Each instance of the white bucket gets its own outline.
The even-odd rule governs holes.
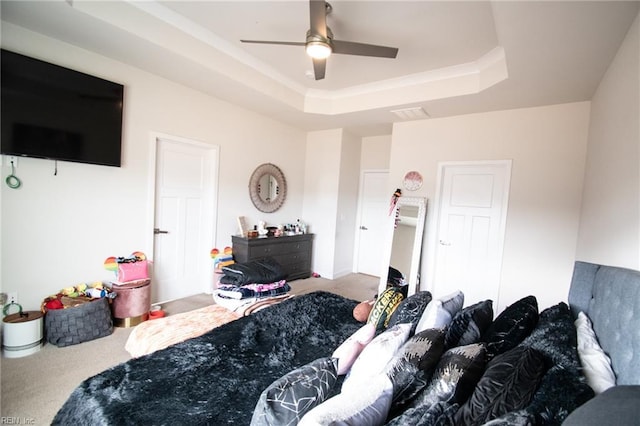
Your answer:
[[[38,311],[28,311],[7,315],[3,320],[3,336],[2,347],[3,355],[8,358],[14,358],[23,357],[38,352],[41,348],[43,344],[43,313]]]

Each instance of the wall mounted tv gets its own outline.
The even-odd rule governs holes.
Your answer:
[[[24,156],[121,167],[121,148],[123,97],[124,89],[123,85],[2,49],[0,67],[1,78],[0,105],[1,125],[0,154]]]

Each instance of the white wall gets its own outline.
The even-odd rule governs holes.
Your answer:
[[[309,231],[314,234],[313,256],[312,265],[313,271],[327,278],[333,278],[335,252],[336,248],[334,243],[337,227],[336,215],[338,203],[338,193],[340,173],[340,160],[342,145],[342,129],[337,129],[323,131],[309,132],[307,136],[306,161],[307,165],[304,182],[304,196],[303,215],[304,219],[310,226]]]
[[[335,240],[336,250],[334,268],[334,278],[346,275],[352,272],[355,246],[358,196],[360,173],[361,139],[347,132],[343,132],[342,146],[340,164],[340,178],[338,192],[337,221]]]
[[[42,299],[64,287],[84,282],[113,279],[113,275],[103,269],[103,261],[110,256],[127,255],[136,250],[151,253],[148,243],[153,224],[147,220],[149,208],[148,199],[150,132],[158,132],[196,140],[220,147],[219,193],[216,247],[231,245],[231,235],[237,231],[236,216],[245,215],[251,225],[261,219],[273,224],[294,221],[301,217],[304,186],[305,133],[265,117],[107,58],[8,24],[2,23],[2,47],[124,84],[125,90],[123,145],[123,167],[118,168],[58,162],[58,175],[54,176],[54,163],[47,160],[20,158],[16,174],[24,182],[20,189],[14,191],[3,184],[0,192],[2,249],[0,289],[4,292],[16,291],[24,309],[39,309]],[[248,182],[253,169],[263,162],[272,162],[282,169],[288,181],[288,194],[283,208],[274,214],[261,214],[253,207],[248,194]],[[3,166],[4,176],[10,170]]]
[[[431,274],[425,269],[433,252],[435,222],[432,208],[436,190],[438,161],[496,160],[511,159],[513,162],[500,291],[500,299],[494,308],[497,312],[520,298],[530,294],[536,295],[541,309],[566,299],[574,261],[586,150],[589,113],[589,102],[578,103],[476,114],[446,118],[399,123],[394,126],[391,154],[389,191],[401,186],[402,178],[407,171],[416,170],[423,174],[424,186],[410,195],[427,197],[430,201],[426,227],[426,242],[423,252],[423,277],[429,278]],[[422,289],[430,289],[430,281],[422,281]]]
[[[361,153],[360,166],[361,170],[384,170],[388,169],[389,165],[391,145],[391,135],[383,135],[379,136],[363,137],[361,141]]]
[[[640,43],[640,14],[636,19],[593,97],[581,219],[576,259],[598,263],[640,269]]]

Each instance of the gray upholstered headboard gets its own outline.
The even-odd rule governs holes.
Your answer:
[[[577,261],[575,265],[572,281],[569,293],[569,304],[574,317],[581,311],[585,312],[590,318],[599,341],[604,351],[610,356],[618,385],[634,384],[640,386],[640,272],[624,268],[600,265]]]

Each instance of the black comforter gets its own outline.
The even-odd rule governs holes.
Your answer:
[[[204,335],[137,359],[130,360],[84,381],[72,394],[54,418],[53,424],[109,424],[126,425],[227,424],[248,425],[261,392],[275,380],[287,372],[321,357],[329,356],[336,347],[362,325],[353,320],[352,312],[357,302],[325,292],[317,292],[307,295],[303,295],[214,329]]]

